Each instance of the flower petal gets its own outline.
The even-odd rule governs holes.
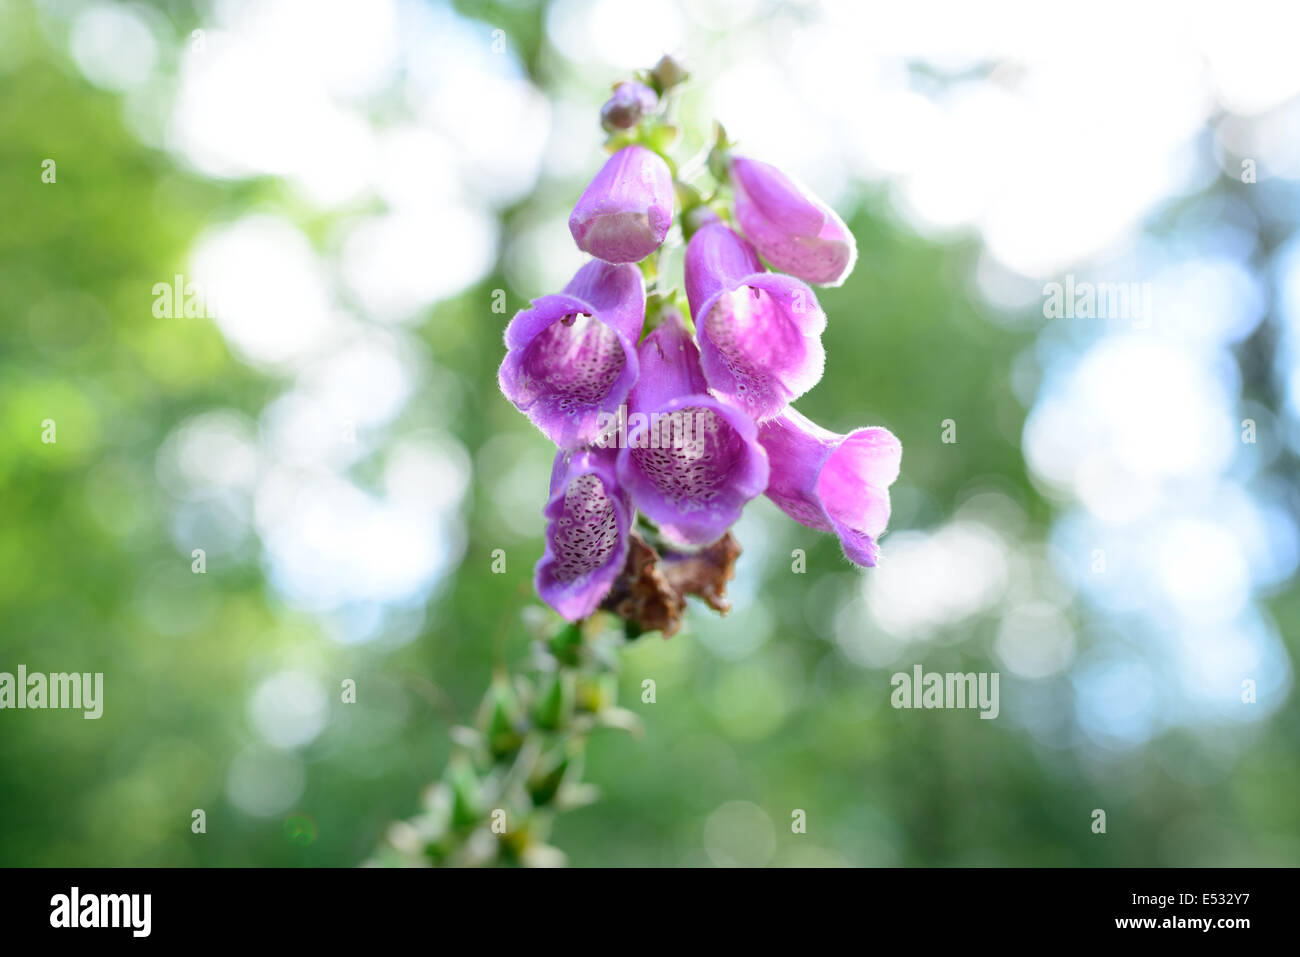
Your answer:
[[[735,155],[730,163],[734,186],[745,194],[747,205],[760,211],[775,227],[800,235],[814,235],[821,229],[825,218],[821,207],[785,174],[770,164]]]
[[[592,440],[599,434],[602,414],[614,414],[626,398],[639,373],[635,345],[644,321],[645,295],[642,277],[634,266],[612,266],[596,260],[582,267],[561,294],[542,297],[512,320],[506,331],[507,354],[498,373],[501,391],[561,448],[575,448]]]
[[[898,477],[901,461],[901,444],[888,430],[881,428],[864,428],[845,435],[828,456],[817,479],[816,493],[831,521],[876,537],[886,529],[890,513],[889,487]]]
[[[596,450],[559,451],[553,470],[550,498],[543,512],[548,520],[545,553],[535,568],[535,584],[538,595],[567,620],[575,621],[593,613],[609,591],[627,557],[632,515],[628,500],[616,482],[613,453]]]
[[[826,359],[820,337],[827,321],[811,289],[795,278],[761,271],[743,272],[759,263],[751,247],[720,223],[702,227],[691,240],[686,257],[686,286],[697,328],[703,370],[711,388],[761,422],[776,415],[820,380]]]
[[[890,512],[889,487],[897,478],[901,461],[901,443],[884,428],[864,428],[842,436],[818,426],[792,408],[760,427],[759,439],[768,452],[772,475],[766,493],[781,509],[801,524],[822,531],[832,531],[839,537],[847,557],[859,565],[874,566],[879,554],[875,540],[886,528]]]
[[[666,163],[658,154],[639,144],[623,148],[609,158],[579,199],[569,219],[570,230],[579,249],[609,263],[635,263],[652,253],[663,241],[671,224],[674,198],[671,173]]]
[[[768,481],[767,455],[757,441],[757,429],[752,420],[737,408],[704,392],[698,353],[679,316],[671,315],[642,344],[640,351],[641,377],[629,398],[627,444],[618,453],[618,476],[636,506],[658,525],[667,538],[680,544],[705,544],[715,541],[738,519],[745,504],[763,491]]]
[[[855,239],[841,218],[828,206],[774,166],[742,157],[734,157],[731,165],[733,182],[736,188],[735,210],[738,223],[747,238],[773,267],[811,283],[839,286],[852,270],[857,254]]]

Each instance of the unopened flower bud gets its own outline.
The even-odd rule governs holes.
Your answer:
[[[473,768],[467,760],[455,758],[448,765],[447,775],[452,794],[452,825],[458,829],[470,827],[479,821],[485,812],[481,783]]]
[[[570,230],[579,248],[597,258],[612,264],[633,263],[638,262],[657,249],[663,241],[671,225],[673,210],[672,173],[662,157],[646,147],[634,144],[623,148],[609,158],[580,197],[569,219]]]
[[[686,81],[690,74],[675,60],[671,56],[663,55],[651,72],[651,77],[661,92],[666,91]]]
[[[566,775],[574,763],[567,748],[562,746],[554,751],[541,757],[529,778],[527,784],[534,805],[539,806],[549,804],[557,795]],[[576,762],[580,771],[581,759]]]
[[[682,223],[683,235],[688,241],[702,228],[713,223],[719,223],[720,219],[715,211],[708,206],[703,204],[693,207],[685,212],[682,217]]]
[[[808,282],[824,285],[840,285],[852,270],[857,254],[855,239],[841,218],[824,202],[774,166],[737,155],[730,162],[730,178],[735,188],[735,210],[737,220],[746,237],[773,267]]]
[[[573,688],[572,675],[562,671],[557,671],[544,683],[534,711],[534,720],[538,727],[548,730],[555,730],[561,728],[567,720],[573,706]]]
[[[634,126],[656,109],[658,101],[656,94],[650,87],[638,82],[626,82],[618,85],[610,98],[601,108],[601,120],[603,128],[610,132],[629,129]]]
[[[523,741],[520,731],[521,707],[513,689],[507,680],[497,678],[492,684],[484,701],[482,710],[488,747],[494,757],[500,757],[515,752]]]

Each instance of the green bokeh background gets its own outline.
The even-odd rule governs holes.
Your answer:
[[[528,648],[520,613],[532,603],[530,573],[542,541],[512,547],[506,576],[489,573],[499,515],[486,494],[467,499],[468,551],[416,640],[392,653],[332,643],[312,617],[285,606],[270,587],[256,554],[195,576],[167,530],[169,501],[154,472],[159,443],[181,422],[205,409],[235,408],[255,418],[281,385],[237,361],[212,321],[154,319],[151,286],[183,269],[191,242],[206,225],[257,207],[295,218],[310,236],[327,230],[278,181],[210,182],[142,144],[124,127],[118,97],[88,85],[20,1],[5,8],[0,102],[0,670],[104,672],[106,713],[93,722],[72,711],[0,711],[0,865],[352,866],[367,858],[388,821],[409,817],[448,757],[448,727],[471,716],[495,664],[519,662]],[[890,669],[861,669],[837,652],[826,611],[857,581],[832,539],[786,523],[764,502],[740,574],[759,585],[772,636],[747,656],[712,654],[689,628],[669,641],[644,637],[625,653],[621,700],[644,719],[645,736],[596,735],[585,768],[603,799],[559,819],[551,839],[578,865],[709,865],[705,832],[710,816],[728,802],[749,802],[771,821],[772,864],[995,865],[1300,864],[1300,715],[1292,703],[1257,724],[1174,732],[1100,763],[1086,748],[1045,749],[1010,721],[979,722],[972,712],[897,712],[888,707]],[[1019,445],[1025,410],[1011,392],[1008,369],[1035,329],[991,321],[971,291],[976,241],[934,244],[909,233],[869,187],[850,223],[861,250],[857,269],[844,287],[818,293],[828,314],[826,379],[800,404],[807,415],[840,431],[865,423],[887,425],[906,451],[896,502],[907,527],[934,527],[975,490],[995,488],[1022,508],[1028,540],[1041,539],[1055,511],[1029,480]],[[290,813],[257,820],[231,806],[224,789],[231,758],[254,740],[246,702],[263,677],[281,667],[309,667],[330,690],[349,677],[359,686],[356,706],[332,703],[327,730],[303,751],[307,787]],[[545,446],[495,388],[504,318],[489,311],[492,288],[507,288],[511,309],[548,290],[513,289],[500,271],[419,317],[418,334],[454,374],[461,413],[450,427],[473,457],[491,437],[512,432]],[[504,28],[539,88],[550,89],[555,61],[541,58],[543,11],[527,4],[477,5],[462,12]],[[919,658],[928,670],[992,670],[993,616],[963,622],[961,643],[930,645]],[[572,200],[574,183],[541,183],[537,199],[504,212],[502,226]],[[423,423],[447,386],[426,383],[391,429],[394,437]],[[1300,612],[1294,590],[1272,599],[1270,608],[1294,657]],[[156,633],[140,604],[199,620],[183,638]],[[183,38],[199,15],[180,3],[160,6]],[[305,847],[285,827],[292,814],[309,816],[319,836]],[[1278,402],[1266,381],[1250,378],[1248,392],[1267,405]],[[959,444],[940,443],[940,421],[959,418]],[[807,549],[807,575],[790,574],[792,548]],[[808,834],[789,833],[792,809],[807,811]],[[41,183],[41,159],[57,158],[57,184]],[[1092,834],[1090,811],[1107,809],[1108,834]],[[657,704],[641,704],[641,681],[657,680]],[[193,808],[206,810],[207,834],[190,833]],[[1267,347],[1271,318],[1242,353]],[[57,421],[57,444],[41,442],[43,419]],[[1061,715],[1070,714],[1069,684],[1056,684]],[[606,77],[591,78],[593,112]],[[547,475],[535,476],[540,510]],[[1216,741],[1234,739],[1225,762]]]

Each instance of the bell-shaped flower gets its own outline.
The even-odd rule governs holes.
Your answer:
[[[570,217],[569,226],[574,239],[580,249],[601,260],[614,264],[638,262],[656,250],[663,241],[672,222],[674,195],[671,172],[662,157],[644,146],[630,144],[611,156],[580,197]]]
[[[756,160],[735,156],[730,159],[731,180],[735,190],[735,214],[744,235],[773,267],[811,283],[826,285],[839,285],[852,270],[857,254],[855,239],[842,220],[830,207],[775,167]]]
[[[738,408],[709,394],[696,347],[677,312],[669,312],[661,323],[644,341],[639,349],[640,377],[630,395],[626,437],[618,456],[618,478],[638,509],[655,522],[668,540],[689,546],[714,542],[738,519],[745,504],[764,491],[768,480],[768,459],[757,439],[757,429],[751,418]]]
[[[505,333],[507,353],[498,373],[501,392],[561,448],[575,448],[593,440],[603,428],[603,415],[614,415],[625,400],[638,374],[636,348],[645,318],[645,288],[640,271],[633,265],[614,266],[595,260],[582,267],[561,293],[540,298],[514,317]]]
[[[568,621],[576,621],[595,612],[622,570],[628,554],[633,510],[615,477],[615,454],[613,450],[585,449],[576,451],[559,450],[553,467],[549,499],[544,511],[547,521],[545,553],[535,568],[535,587],[540,597]]]
[[[743,409],[758,422],[773,417],[820,380],[824,365],[824,351],[820,337],[827,320],[810,288],[795,278],[765,271],[753,248],[722,223],[707,223],[690,240],[685,259],[685,285],[697,330],[703,370],[711,389]]]
[[[885,530],[890,514],[889,487],[899,475],[902,449],[898,439],[885,428],[863,428],[841,436],[817,425],[792,408],[759,428],[759,440],[768,452],[771,472],[766,494],[788,515],[807,527],[836,533],[848,558],[858,565],[876,566],[879,552],[875,539]]]

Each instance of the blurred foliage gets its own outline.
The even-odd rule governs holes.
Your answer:
[[[472,716],[493,673],[526,657],[529,637],[520,620],[541,538],[513,549],[506,576],[489,573],[501,517],[486,494],[468,504],[469,546],[457,576],[430,604],[425,632],[395,653],[333,644],[313,619],[283,606],[267,583],[255,543],[194,577],[188,547],[173,541],[155,463],[160,442],[178,423],[205,409],[233,407],[255,417],[279,384],[233,359],[212,321],[153,318],[151,286],[179,271],[199,230],[253,208],[294,209],[275,182],[210,183],[139,143],[124,126],[119,100],[85,83],[21,4],[10,14],[0,77],[0,170],[5,190],[0,242],[0,670],[105,672],[105,716],[90,722],[74,711],[0,712],[0,863],[7,865],[352,865],[367,859],[389,823],[416,814],[423,786],[439,777],[451,751],[448,730]],[[725,802],[752,802],[773,822],[775,864],[998,865],[1297,864],[1300,720],[1293,706],[1258,727],[1173,734],[1097,768],[1079,750],[1046,750],[1009,721],[981,722],[971,712],[897,712],[888,707],[889,672],[850,665],[835,648],[827,613],[856,580],[833,539],[784,522],[765,504],[739,571],[759,584],[772,636],[744,658],[714,655],[689,628],[669,641],[648,635],[623,651],[620,698],[644,722],[645,736],[596,735],[588,747],[584,778],[600,786],[603,800],[558,818],[549,839],[577,865],[704,865],[704,823]],[[894,527],[938,524],[973,489],[995,487],[1025,510],[1028,540],[1041,538],[1052,511],[1028,479],[1018,446],[1025,411],[1010,392],[1007,369],[1031,337],[985,316],[969,290],[974,243],[933,245],[899,227],[883,195],[868,192],[850,221],[861,255],[849,283],[820,295],[829,317],[826,379],[799,405],[830,428],[883,424],[900,436],[905,451]],[[259,740],[247,717],[248,698],[268,671],[306,663],[323,676],[327,690],[355,678],[358,704],[332,702],[328,729],[302,752],[308,783],[293,812],[264,820],[243,815],[223,791],[231,759]],[[473,454],[520,422],[495,387],[504,318],[488,311],[492,288],[509,288],[511,312],[547,289],[511,289],[502,271],[424,316],[420,332],[466,393],[454,433]],[[557,65],[542,49],[542,13],[529,5],[457,3],[461,12],[508,25],[511,45],[544,89]],[[927,670],[988,670],[995,620],[975,620],[960,644],[927,647]],[[1272,605],[1294,657],[1300,609],[1290,594]],[[1254,738],[1227,766],[1216,764],[1215,734]],[[807,549],[807,576],[789,574],[790,549]],[[959,419],[959,445],[940,443],[940,422]],[[505,231],[531,214],[528,200],[503,214]],[[1089,813],[1105,807],[1110,833],[1091,834]],[[1068,716],[1070,688],[1062,679],[1048,689]],[[206,809],[207,834],[191,834],[191,809]],[[791,834],[792,810],[807,811],[808,834]],[[57,159],[57,183],[41,183],[41,161]],[[607,80],[591,77],[593,122]],[[641,703],[643,679],[657,681],[657,703]],[[41,442],[43,420],[57,421],[57,443]],[[296,814],[314,823],[315,841],[302,840]],[[182,36],[189,13],[167,6]],[[541,510],[548,476],[538,472],[536,502]]]

